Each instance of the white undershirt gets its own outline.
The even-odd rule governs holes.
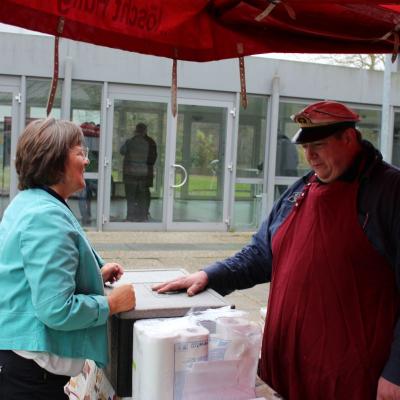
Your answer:
[[[46,370],[54,374],[60,375],[71,376],[71,377],[76,376],[82,371],[84,365],[85,359],[61,357],[51,353],[45,352],[36,352],[26,351],[18,350],[20,351],[13,350],[16,354],[24,358],[33,360],[41,367]]]

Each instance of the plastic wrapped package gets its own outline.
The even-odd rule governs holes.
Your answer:
[[[156,398],[167,400],[247,400],[255,396],[255,384],[259,353],[261,345],[261,329],[257,324],[250,322],[244,312],[224,308],[192,314],[179,318],[156,320],[139,320],[134,325],[133,362],[133,395],[135,400],[152,400]]]
[[[113,400],[117,398],[111,385],[105,375],[102,369],[98,368],[94,362],[90,360],[86,360],[83,369],[82,373],[75,377],[72,377],[65,387],[64,390],[70,400]]]

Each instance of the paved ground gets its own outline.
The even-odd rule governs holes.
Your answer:
[[[244,232],[235,233],[221,232],[88,232],[88,236],[92,244],[107,261],[119,261],[127,270],[142,269],[183,268],[190,272],[194,272],[205,266],[229,256],[242,248],[250,239],[252,233]],[[225,297],[229,302],[236,305],[236,308],[248,311],[251,319],[255,321],[260,321],[260,308],[266,304],[269,285],[263,284],[250,289],[235,292]]]

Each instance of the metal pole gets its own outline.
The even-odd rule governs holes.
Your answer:
[[[390,127],[391,107],[391,78],[393,67],[391,59],[391,55],[385,55],[385,66],[383,78],[382,110],[381,123],[381,145],[380,145],[382,154],[385,161],[390,162],[392,158],[393,136]]]
[[[264,185],[267,189],[266,200],[262,206],[263,215],[269,213],[273,206],[274,201],[275,183],[276,151],[277,147],[278,125],[279,108],[280,88],[280,80],[279,76],[274,76],[272,80],[272,92],[270,100],[270,108],[269,121],[270,125],[269,136],[266,142],[266,155],[268,155],[268,168],[266,169],[264,178],[266,181]]]

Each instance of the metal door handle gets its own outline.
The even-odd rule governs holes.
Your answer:
[[[174,168],[178,168],[182,170],[184,174],[184,178],[182,182],[179,184],[175,185],[171,185],[171,188],[177,188],[181,187],[186,183],[188,175],[186,170],[182,165],[178,164],[172,164],[173,169]]]

